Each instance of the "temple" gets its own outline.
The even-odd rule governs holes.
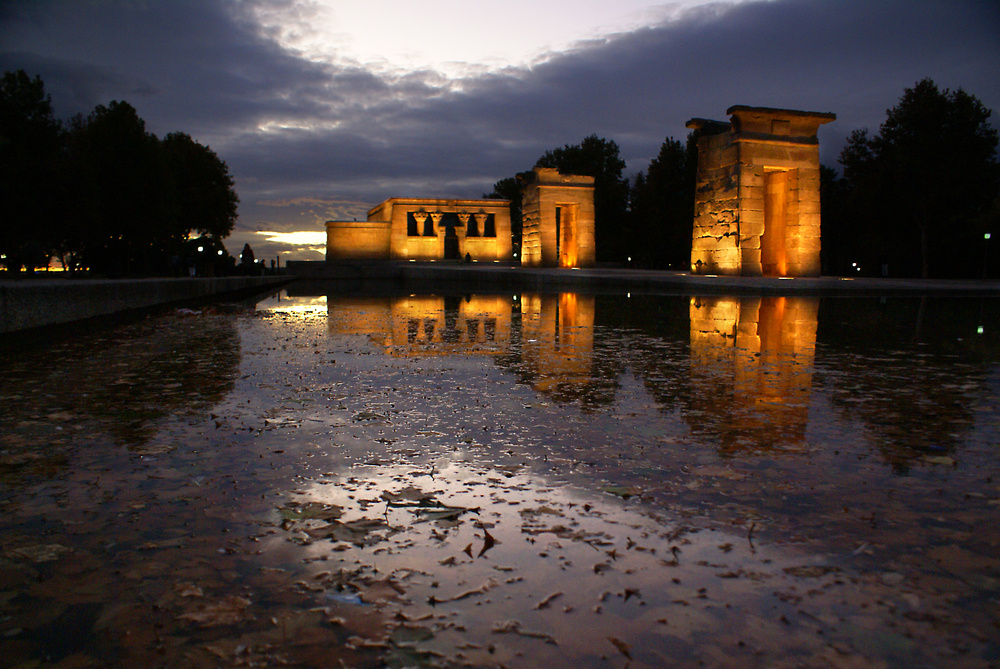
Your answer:
[[[818,276],[820,272],[820,171],[817,131],[819,126],[835,120],[836,114],[733,105],[727,111],[731,118],[728,123],[697,118],[688,121],[687,126],[699,132],[697,179],[691,258],[691,271],[700,274],[759,276]]]
[[[390,198],[369,211],[366,221],[327,221],[327,260],[421,260],[470,259],[480,261],[510,261],[513,256],[509,201],[494,199],[475,200]]]
[[[466,260],[478,262],[510,262],[516,259],[512,236],[509,201],[498,199],[434,199],[390,198],[370,210],[365,221],[327,221],[327,261],[350,260],[410,260],[417,261]],[[556,169],[538,168],[519,177],[523,190],[523,237],[521,263],[530,266],[553,267],[580,267],[593,265],[595,261],[594,226],[594,178],[588,176],[562,175]]]

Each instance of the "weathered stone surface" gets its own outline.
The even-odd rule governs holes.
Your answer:
[[[692,267],[696,272],[759,275],[764,271],[775,275],[818,274],[820,242],[819,161],[817,133],[818,126],[836,119],[833,114],[734,105],[726,112],[731,115],[729,124],[694,118],[687,124],[703,133],[698,142],[698,187],[692,247]],[[739,236],[723,235],[724,224],[738,220]],[[713,234],[716,245],[712,247],[706,233]],[[730,211],[738,211],[738,219],[729,219]]]
[[[594,177],[561,174],[557,170],[548,168],[535,168],[523,186],[522,265],[549,267],[592,267],[597,259],[594,232]]]

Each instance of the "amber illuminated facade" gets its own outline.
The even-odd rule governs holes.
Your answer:
[[[699,131],[697,181],[691,259],[692,272],[702,274],[757,276],[818,276],[820,272],[820,170],[817,131],[819,126],[835,120],[835,114],[759,107],[733,106],[726,111],[731,117],[729,123],[696,118],[689,121],[686,126]]]
[[[520,176],[523,191],[522,210],[522,265],[538,267],[559,267],[568,268],[593,266],[596,258],[594,204],[594,176],[563,175],[553,168],[536,168],[531,172]]]
[[[454,199],[390,198],[369,211],[365,221],[327,221],[327,260],[410,260],[417,261],[462,260],[481,262],[505,262],[514,260],[509,200],[491,199],[468,200]],[[594,232],[594,178],[588,176],[562,175],[556,169],[537,168],[523,176],[523,236],[521,261],[523,265],[549,267],[581,267],[593,265],[595,257]]]
[[[327,221],[327,260],[443,260],[510,261],[513,256],[509,201],[489,199],[479,200],[390,198],[369,211],[366,221]]]

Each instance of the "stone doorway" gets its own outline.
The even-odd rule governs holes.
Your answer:
[[[764,227],[760,242],[762,272],[764,276],[786,276],[788,271],[786,246],[790,175],[788,171],[778,170],[765,171]]]
[[[445,229],[444,242],[444,258],[448,260],[456,260],[461,258],[458,235],[456,229],[458,222],[457,216],[446,214],[442,223]]]
[[[576,267],[578,263],[577,224],[577,205],[564,203],[556,206],[556,252],[558,260],[558,266],[563,268]]]

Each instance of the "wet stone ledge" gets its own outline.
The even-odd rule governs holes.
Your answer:
[[[80,320],[200,298],[251,291],[287,283],[292,278],[285,276],[262,277],[227,277],[205,278],[110,280],[48,280],[0,281],[0,332],[7,333]]]

